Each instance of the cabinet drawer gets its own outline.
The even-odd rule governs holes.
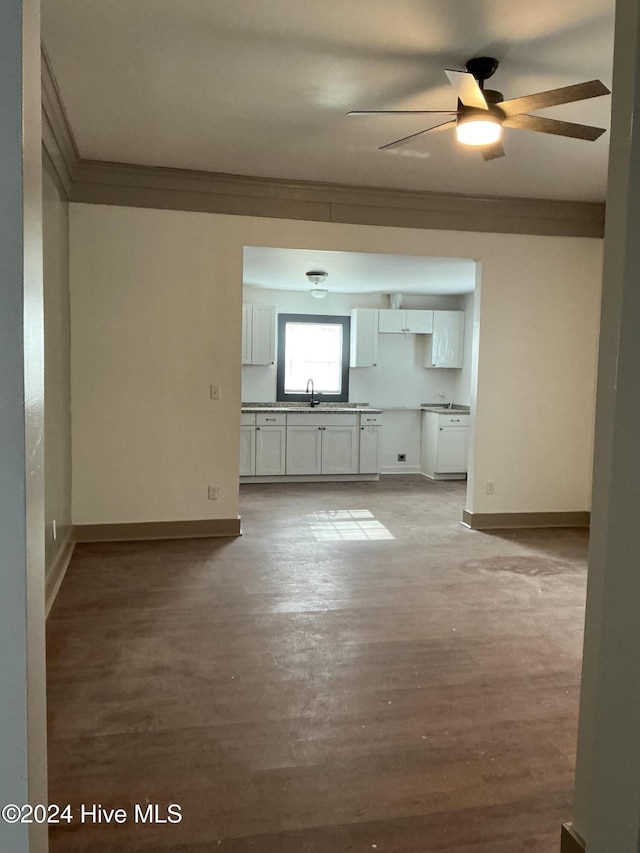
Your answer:
[[[470,418],[469,414],[439,414],[438,419],[438,423],[439,427],[452,426],[468,426]]]
[[[360,416],[360,426],[381,425],[382,423],[382,413],[374,413],[370,414],[362,413]]]
[[[287,416],[286,413],[258,413],[256,416],[256,424],[260,426],[282,426],[286,425],[286,420]]]
[[[241,426],[254,426],[256,421],[256,417],[255,413],[241,413]]]
[[[358,414],[333,414],[311,413],[307,414],[299,413],[288,414],[288,425],[313,426],[357,426],[358,422]]]

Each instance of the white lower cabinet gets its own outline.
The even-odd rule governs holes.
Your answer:
[[[286,474],[357,474],[359,470],[359,457],[358,414],[311,414],[292,414],[288,416],[287,429],[287,457]]]
[[[255,449],[256,429],[254,425],[242,425],[240,437],[240,476],[248,476],[255,475]]]
[[[358,429],[356,425],[348,426],[337,426],[330,425],[321,427],[322,443],[321,474],[355,474],[359,472],[358,436]]]
[[[382,426],[361,426],[360,431],[359,472],[368,474],[380,472]]]
[[[270,476],[286,474],[286,414],[257,414],[256,419],[255,475],[260,476]]]
[[[322,435],[319,425],[290,425],[287,429],[287,452],[286,473],[291,475],[314,474],[321,474]]]
[[[421,458],[421,471],[432,479],[463,479],[468,470],[468,452],[469,414],[443,414],[435,412],[423,412],[422,419]]]
[[[359,468],[359,472],[365,474],[379,474],[381,469],[382,427],[382,413],[367,414],[363,412],[360,416]]]
[[[240,476],[251,476],[255,475],[255,435],[256,415],[252,413],[243,413],[241,415],[240,447]]]
[[[240,452],[240,476],[320,475],[380,474],[382,419],[381,413],[344,413],[326,414],[312,412],[308,414],[273,412],[275,413],[242,414]]]

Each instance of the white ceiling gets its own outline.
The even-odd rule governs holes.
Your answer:
[[[297,291],[308,291],[311,286],[305,276],[306,271],[319,270],[330,273],[325,283],[319,286],[337,293],[391,293],[436,295],[470,293],[475,289],[475,262],[468,259],[460,259],[338,252],[255,247],[244,247],[244,284],[262,288]]]
[[[456,144],[452,132],[429,135],[406,147],[380,152],[378,146],[428,126],[424,117],[347,118],[349,109],[455,109],[455,98],[442,69],[461,68],[471,55],[494,54],[502,63],[490,84],[508,98],[596,78],[611,86],[614,0],[323,0],[42,0],[43,37],[82,158],[268,177],[429,191],[540,198],[604,200],[606,188],[608,133],[594,143],[505,128],[506,157],[485,164],[479,153]],[[552,108],[540,114],[609,128],[610,97]]]

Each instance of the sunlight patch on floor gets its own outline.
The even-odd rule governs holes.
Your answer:
[[[317,541],[368,541],[396,539],[382,523],[375,519],[370,510],[330,510],[310,514],[308,518],[312,534]]]

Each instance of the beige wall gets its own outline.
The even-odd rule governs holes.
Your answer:
[[[70,342],[68,211],[68,201],[46,154],[43,160],[43,252],[45,359],[45,554],[47,571],[50,569],[69,535],[71,523],[71,425]],[[57,527],[57,540],[53,540],[52,523],[55,518]]]
[[[242,279],[242,244],[234,217],[96,206],[71,205],[73,507],[74,524],[230,518],[238,516],[238,469]],[[220,499],[214,502],[207,499],[208,484],[220,485]],[[210,400],[210,384],[221,384],[221,401]]]
[[[71,209],[73,464],[73,523],[93,523],[234,517],[238,511],[237,459],[239,425],[242,252],[244,245],[472,258],[481,264],[481,282],[477,295],[480,323],[478,388],[473,466],[467,508],[476,512],[579,511],[589,509],[594,395],[602,253],[601,240],[415,230],[74,204]],[[206,500],[207,483],[220,484],[220,501]],[[209,401],[209,383],[222,383],[222,400]],[[495,495],[486,496],[484,485],[489,478],[495,482]]]

